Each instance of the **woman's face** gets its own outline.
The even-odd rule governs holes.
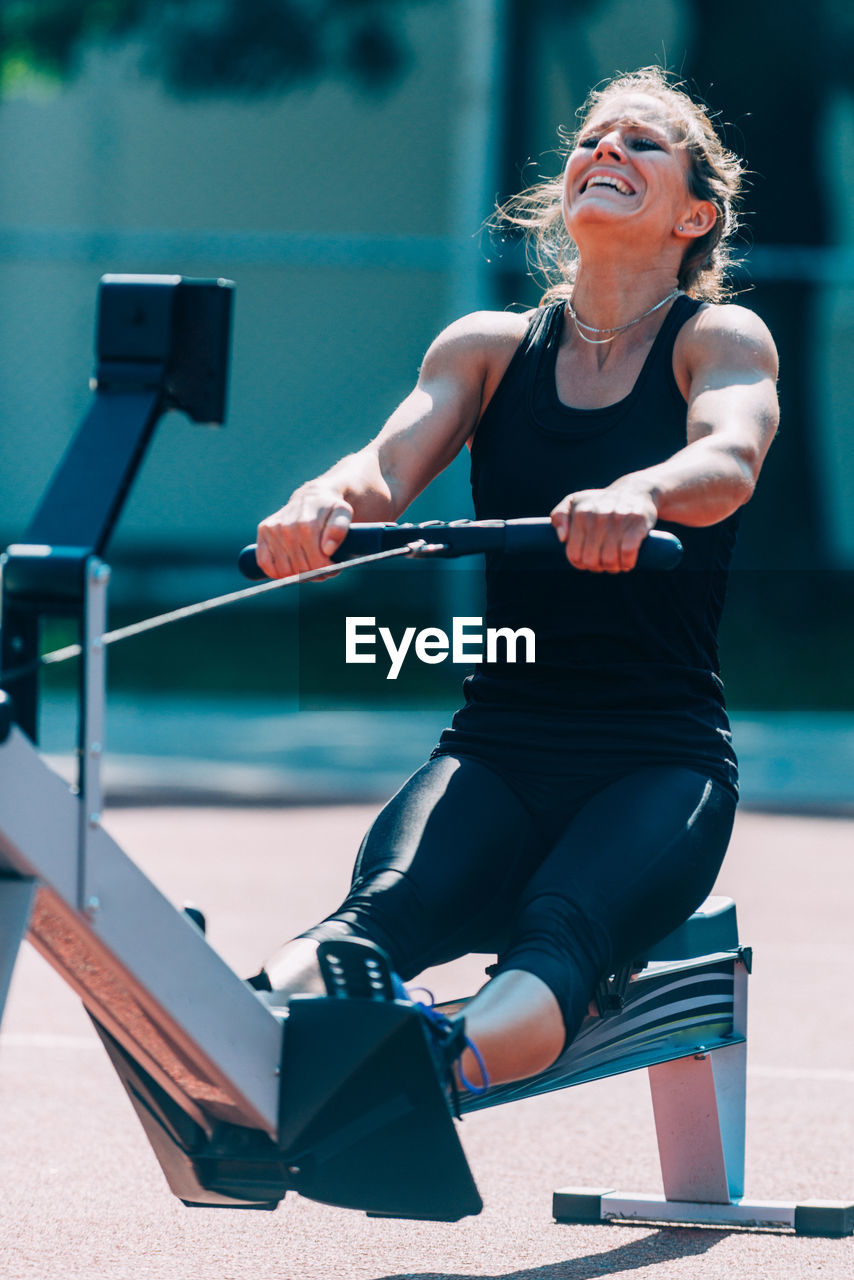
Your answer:
[[[611,96],[597,106],[581,131],[566,166],[563,199],[564,220],[573,240],[589,226],[642,227],[667,235],[680,223],[686,224],[692,207],[698,203],[690,194],[688,187],[689,156],[681,141],[679,122],[661,100],[645,93],[628,93]]]

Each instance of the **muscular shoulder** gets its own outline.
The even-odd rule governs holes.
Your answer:
[[[488,311],[478,311],[464,316],[447,326],[433,341],[425,356],[421,372],[428,375],[447,366],[469,361],[485,365],[514,351],[527,329],[531,312],[519,313]]]
[[[705,304],[687,321],[680,331],[674,352],[674,367],[679,379],[680,372],[689,382],[699,373],[730,372],[752,370],[759,374],[773,378],[777,376],[777,354],[773,339],[766,325],[757,314],[748,308],[734,304]]]
[[[465,384],[476,393],[479,400],[476,421],[488,403],[528,328],[533,312],[517,312],[479,311],[467,315],[452,323],[439,334],[426,353],[419,375],[421,385],[448,379]]]

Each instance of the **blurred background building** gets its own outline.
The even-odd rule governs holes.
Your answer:
[[[744,155],[753,174],[737,288],[770,325],[780,346],[783,423],[755,498],[746,511],[725,639],[731,698],[741,707],[854,710],[854,667],[849,658],[854,611],[854,141],[854,11],[845,0],[816,0],[807,18],[791,0],[646,0],[224,0],[34,0],[0,7],[0,292],[0,456],[0,539],[15,541],[87,403],[97,281],[104,271],[231,277],[237,284],[229,421],[223,432],[204,432],[177,416],[164,420],[114,541],[115,601],[128,617],[235,586],[234,553],[297,483],[366,440],[412,385],[424,350],[441,325],[470,309],[537,303],[538,288],[523,272],[519,245],[496,245],[481,227],[497,201],[559,165],[557,126],[570,126],[590,86],[615,72],[657,62],[675,70],[720,113],[729,145]],[[245,622],[213,618],[173,640],[110,659],[119,685],[285,693],[284,593]],[[414,518],[453,518],[471,513],[462,458],[415,504]],[[347,609],[353,587],[331,587]]]

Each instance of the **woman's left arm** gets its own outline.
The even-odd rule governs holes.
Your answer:
[[[623,476],[604,489],[583,491],[566,496],[550,515],[567,549],[568,558],[576,567],[602,572],[619,572],[633,569],[641,542],[659,520],[691,526],[705,526],[721,521],[750,499],[779,419],[776,390],[777,356],[772,337],[758,316],[741,306],[707,307],[687,324],[676,345],[674,366],[688,402],[686,446],[660,464]]]

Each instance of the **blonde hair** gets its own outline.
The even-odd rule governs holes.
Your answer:
[[[743,187],[745,168],[739,157],[725,147],[705,106],[695,101],[661,67],[651,66],[615,77],[600,88],[592,90],[577,114],[580,121],[577,131],[558,130],[563,144],[560,154],[564,163],[594,111],[614,95],[630,93],[645,94],[663,102],[680,128],[679,143],[689,155],[688,186],[692,197],[713,203],[717,214],[714,225],[706,234],[688,244],[677,278],[678,286],[691,297],[718,303],[731,294],[725,276],[733,261],[732,241],[738,226],[737,205]],[[570,296],[578,266],[578,253],[563,220],[563,170],[555,177],[538,182],[499,206],[491,225],[496,228],[511,226],[521,229],[528,237],[529,266],[547,284],[542,304]]]

